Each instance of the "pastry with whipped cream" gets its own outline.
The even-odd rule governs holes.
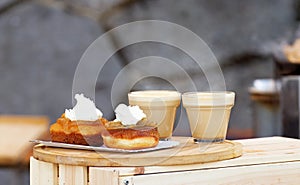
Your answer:
[[[86,97],[82,94],[76,94],[75,98],[77,102],[73,109],[66,109],[64,114],[59,118],[57,120],[50,128],[50,133],[52,141],[73,144],[99,146],[103,145],[103,140],[101,135],[105,130],[104,123],[108,122],[103,116],[102,112],[98,109],[96,107],[93,101]]]
[[[157,127],[155,123],[148,122],[145,115],[141,109],[137,106],[127,106],[123,104],[119,104],[115,110],[116,118],[114,121],[104,123],[106,130],[102,135],[104,143],[107,147],[131,150],[137,149],[141,149],[154,147],[158,144],[159,140],[159,135]]]

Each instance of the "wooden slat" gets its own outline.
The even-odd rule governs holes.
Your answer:
[[[119,185],[118,183],[118,179],[119,175],[117,170],[111,169],[102,168],[96,167],[90,167],[89,170],[89,185]],[[122,183],[119,184],[122,185]]]
[[[281,144],[289,142],[299,143],[299,139],[288,138],[284,137],[275,136],[273,137],[266,137],[256,138],[246,139],[236,140],[234,141],[240,142],[245,145],[249,146],[254,145],[272,145],[276,143],[277,144]]]
[[[221,185],[228,184],[232,185],[253,184],[264,184],[283,185],[287,184],[292,185],[298,185],[300,181],[300,162],[289,162],[287,163],[282,163],[270,164],[247,166],[222,168],[205,170],[185,171],[181,172],[167,173],[144,175],[124,177],[119,177],[119,182],[120,184],[125,181],[129,181],[129,185],[154,185],[152,184],[161,185],[193,185],[204,184]]]
[[[87,179],[87,167],[81,166],[77,166],[65,165],[59,164],[59,184],[62,185],[87,185],[88,180]]]
[[[57,169],[57,165],[55,164],[39,161],[31,157],[30,160],[30,185],[58,185],[58,178]]]
[[[233,159],[216,162],[207,163],[199,164],[186,165],[174,166],[157,166],[135,167],[126,167],[118,168],[120,176],[125,176],[137,174],[146,174],[166,172],[170,172],[200,169],[205,169],[238,166],[260,164],[278,163],[285,162],[296,161],[300,161],[300,140],[280,137],[270,137],[266,138],[259,138],[253,139],[239,140],[237,141],[243,144],[243,156]],[[115,169],[113,166],[111,169]]]

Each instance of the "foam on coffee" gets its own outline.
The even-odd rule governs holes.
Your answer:
[[[234,104],[235,94],[234,92],[191,92],[187,93],[184,93],[184,95],[182,98],[184,102],[182,103],[186,106],[221,106],[232,105]]]
[[[181,98],[181,94],[175,91],[159,90],[150,90],[146,91],[137,91],[131,92],[128,94],[128,98],[129,96],[131,100],[138,101],[153,101],[157,100],[170,101],[176,101]]]

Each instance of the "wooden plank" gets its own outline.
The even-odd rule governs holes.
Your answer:
[[[268,144],[266,145],[275,144],[281,144],[289,142],[295,142],[299,143],[299,139],[289,138],[277,136],[272,136],[274,137],[268,137],[254,138],[248,139],[234,140],[248,146],[253,145],[263,145]]]
[[[144,175],[133,176],[125,177],[120,177],[119,182],[120,184],[125,181],[127,181],[129,185],[154,185],[152,184],[161,185],[194,185],[203,184],[220,185],[229,184],[233,185],[252,184],[264,184],[283,185],[287,184],[292,185],[298,185],[300,181],[300,162],[289,162],[287,163],[281,163],[271,164],[257,165],[236,167],[220,168],[216,169],[200,170],[179,172],[167,173]]]
[[[108,185],[119,185],[118,183],[118,179],[119,175],[118,171],[114,169],[110,169],[95,167],[90,167],[89,170],[89,185],[99,185],[103,184]]]
[[[172,138],[179,141],[180,145],[176,147],[163,150],[159,150],[150,152],[130,153],[110,152],[100,152],[69,149],[62,148],[44,147],[39,145],[34,148],[33,156],[38,159],[44,161],[55,163],[85,166],[136,166],[167,165],[176,165],[200,163],[216,161],[238,157],[242,154],[242,145],[239,143],[230,141],[226,141],[222,143],[202,144],[195,144],[191,138]]]
[[[267,138],[258,138],[254,139],[238,140],[239,142],[243,144],[243,155],[238,158],[216,162],[207,163],[199,164],[186,165],[174,166],[157,166],[135,167],[126,167],[118,168],[120,176],[125,176],[137,174],[147,174],[165,172],[171,172],[200,169],[206,169],[226,167],[238,166],[258,164],[264,164],[285,162],[296,161],[300,161],[300,140],[280,137],[271,137]]]
[[[88,180],[87,177],[87,167],[83,166],[77,166],[65,165],[59,164],[59,184],[62,185],[87,185]]]
[[[36,139],[41,136],[48,132],[49,120],[47,117],[39,116],[11,116],[5,115],[7,116],[0,116],[0,165],[15,165],[21,163],[27,163],[27,165],[29,161],[27,155],[27,154],[32,151],[33,144],[28,141],[32,139]],[[9,148],[9,150],[6,149]]]
[[[32,157],[30,159],[30,185],[58,185],[58,181],[57,166],[56,164],[49,163],[37,160]]]

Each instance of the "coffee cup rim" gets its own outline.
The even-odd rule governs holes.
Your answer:
[[[169,90],[143,90],[141,91],[133,91],[129,93],[128,94],[128,98],[132,98],[136,101],[152,101],[156,99],[158,100],[163,99],[164,101],[168,101],[181,100],[181,93],[177,91]],[[142,94],[143,92],[144,96]]]
[[[202,91],[200,92],[189,92],[183,93],[182,98],[184,107],[185,106],[214,106],[229,105],[233,105],[234,103],[235,96],[235,92],[229,91]]]
[[[223,97],[223,95],[227,96],[224,98],[230,97],[235,95],[235,92],[231,91],[198,91],[196,92],[186,92],[181,95],[184,96],[197,96],[201,95],[202,97],[207,98],[205,97],[209,98],[213,95],[217,95],[216,98]]]

